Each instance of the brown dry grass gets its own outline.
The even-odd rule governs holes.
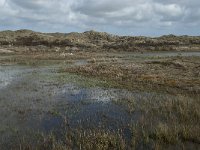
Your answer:
[[[114,62],[116,63],[96,63],[94,62],[84,66],[75,67],[71,68],[66,68],[65,71],[84,75],[89,76],[97,77],[104,80],[110,80],[116,83],[122,87],[122,88],[126,88],[130,90],[138,88],[138,87],[143,88],[147,87],[149,89],[153,88],[160,89],[167,88],[173,90],[179,91],[179,90],[191,92],[196,93],[200,93],[200,74],[197,68],[199,64],[191,63],[185,63],[180,65],[185,67],[177,66],[174,60],[170,63],[168,62],[171,60],[165,60],[155,63],[147,62],[135,63],[130,63],[126,64],[120,63]]]

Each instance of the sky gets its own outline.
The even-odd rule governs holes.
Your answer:
[[[90,30],[94,30],[102,32],[106,32],[119,35],[131,35],[157,36],[169,34],[182,35],[200,35],[200,0],[0,0],[0,30],[9,30],[28,29],[43,32],[62,32],[66,33],[71,32],[82,32]]]

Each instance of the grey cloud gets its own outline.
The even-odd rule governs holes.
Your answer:
[[[40,30],[40,25],[45,26],[52,31],[57,30],[66,31],[65,28],[74,29],[84,30],[89,28],[109,31],[118,33],[117,32],[119,29],[123,35],[123,29],[125,34],[129,31],[133,31],[137,29],[141,31],[143,28],[149,28],[149,32],[147,29],[143,30],[148,34],[152,32],[151,31],[156,33],[156,31],[161,30],[168,32],[176,32],[176,30],[179,35],[180,28],[184,29],[188,26],[193,26],[195,30],[200,24],[200,0],[175,0],[177,1],[171,0],[122,0],[124,1],[118,0],[6,0],[0,0],[0,29],[4,29],[11,26],[26,27],[35,28]]]
[[[85,0],[88,2],[86,3],[81,3],[77,6],[75,8],[76,12],[77,11],[84,16],[84,15],[88,17],[89,18],[104,18],[103,24],[106,20],[106,22],[111,23],[110,21],[115,24],[115,21],[117,26],[118,22],[122,24],[126,22],[130,22],[132,25],[136,25],[144,22],[149,23],[167,21],[172,21],[172,22],[181,20],[183,17],[185,12],[184,7],[180,6],[177,4],[164,4],[156,2],[152,2],[151,0],[147,1],[140,0],[136,1],[127,0],[124,2],[118,1],[118,0],[113,3],[112,4],[112,0],[102,1],[98,3],[97,1],[97,3],[93,0]]]
[[[42,1],[40,0],[41,1],[36,0],[32,1],[28,0],[9,0],[8,2],[12,5],[13,4],[18,6],[16,7],[20,7],[26,9],[41,9],[45,6],[42,6]]]

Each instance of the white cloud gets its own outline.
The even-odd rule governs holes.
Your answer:
[[[0,7],[3,7],[5,3],[6,0],[0,0]]]
[[[160,4],[155,4],[155,11],[159,13],[157,14],[163,14],[163,15],[175,17],[180,16],[184,14],[184,8],[181,8],[179,5],[175,4],[170,4],[166,5]]]
[[[90,28],[103,30],[115,32],[119,29],[122,34],[127,32],[125,30],[133,31],[137,29],[141,30],[144,28],[149,28],[148,33],[155,32],[159,29],[168,32],[175,32],[180,33],[174,29],[176,28],[180,29],[184,29],[188,26],[195,26],[195,30],[200,24],[200,10],[199,8],[200,4],[200,0],[176,0],[178,1],[170,0],[163,1],[161,0],[90,0],[6,0],[0,0],[0,29],[13,28],[20,28],[27,27],[31,29],[41,30],[46,28],[46,31],[55,31],[57,30],[62,31],[66,31],[66,28],[73,29],[84,30]],[[41,25],[46,27],[40,27]],[[143,30],[146,32],[147,30]]]

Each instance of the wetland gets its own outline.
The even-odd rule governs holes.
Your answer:
[[[138,53],[134,52],[102,53],[86,53],[78,52],[71,55],[62,56],[56,53],[42,54],[4,54],[0,56],[0,149],[5,150],[10,149],[17,150],[50,149],[55,150],[78,149],[142,149],[200,149],[200,143],[200,52],[148,52]]]

